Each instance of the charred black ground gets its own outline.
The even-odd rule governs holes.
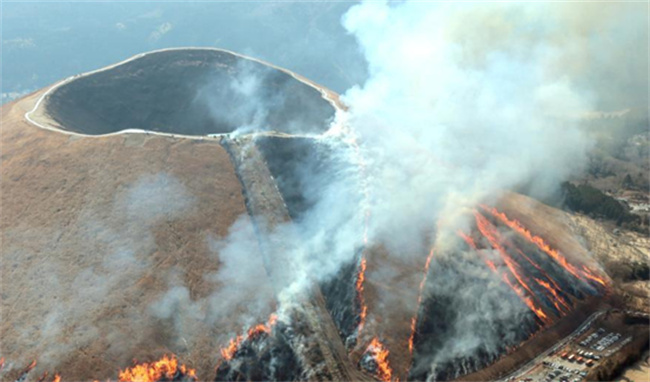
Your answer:
[[[355,173],[357,169],[333,155],[333,148],[323,141],[305,138],[258,137],[256,142],[274,178],[293,221],[309,224],[319,224],[313,221],[305,222],[307,212],[314,208],[320,195],[318,190],[325,189],[326,184],[331,184],[344,174]],[[348,341],[355,332],[359,319],[359,307],[356,297],[355,280],[357,272],[358,256],[350,256],[354,259],[342,266],[338,273],[319,284],[326,301],[326,306],[335,323],[344,342]],[[354,191],[342,197],[353,200],[359,197],[358,192]],[[359,188],[348,184],[353,191]]]
[[[260,137],[254,142],[260,150],[272,174],[286,204],[289,214],[293,221],[301,221],[308,210],[314,207],[317,196],[310,192],[313,185],[306,181],[305,175],[309,174],[311,179],[331,178],[330,170],[327,166],[327,153],[314,139],[300,138]]]
[[[280,322],[271,333],[261,333],[251,338],[246,339],[236,353],[231,361],[221,363],[217,368],[216,372],[215,381],[290,381],[301,380],[302,369],[296,356],[289,343],[287,336],[291,335],[291,329]]]
[[[321,289],[326,300],[326,306],[328,311],[332,317],[347,348],[351,348],[354,344],[355,336],[355,332],[359,324],[359,316],[360,308],[358,305],[358,301],[354,282],[358,271],[358,261],[351,261],[341,267],[341,270],[332,278],[320,284]]]
[[[520,304],[504,284],[494,282],[480,260],[473,261],[458,254],[438,259],[434,258],[427,288],[430,294],[423,302],[414,342],[415,352],[409,380],[424,381],[432,374],[435,381],[451,380],[482,368],[491,363],[506,351],[506,347],[512,347],[522,342],[535,332],[537,328],[534,315],[521,308]],[[475,313],[467,314],[471,312],[503,312],[500,316],[483,316]],[[471,326],[472,333],[464,333],[465,325]],[[513,323],[518,327],[515,331]]]
[[[333,106],[321,97],[320,92],[286,73],[268,66],[224,51],[201,49],[184,49],[151,53],[113,68],[78,78],[58,88],[48,97],[47,113],[66,130],[93,135],[105,134],[128,129],[141,129],[185,135],[201,135],[232,132],[240,128],[258,131],[271,129],[288,133],[318,133],[326,130],[334,112]]]
[[[545,327],[544,323],[525,307],[514,291],[493,274],[472,248],[465,246],[466,251],[433,259],[426,289],[427,293],[421,307],[414,343],[415,352],[408,380],[427,380],[431,378],[437,381],[452,380],[486,367]],[[548,294],[533,283],[534,279],[547,280],[549,276],[561,288],[558,292],[572,311],[579,303],[591,297],[605,292],[600,285],[575,278],[564,268],[539,249],[536,245],[510,233],[508,228],[500,224],[494,219],[488,218],[512,246],[503,247],[523,273],[523,280],[530,285],[536,299],[546,311],[559,318],[568,313],[559,311],[550,299]],[[477,232],[473,232],[479,251],[497,251]]]

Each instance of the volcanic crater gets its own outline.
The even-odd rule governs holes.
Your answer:
[[[103,135],[131,129],[136,129],[184,135],[200,136],[229,133],[242,128],[254,131],[273,130],[286,133],[299,132],[316,134],[326,131],[335,111],[331,104],[324,101],[319,90],[297,79],[292,73],[255,60],[225,51],[213,49],[173,49],[150,53],[91,74],[77,77],[59,86],[49,94],[45,103],[46,111],[57,124],[68,131],[90,135]]]

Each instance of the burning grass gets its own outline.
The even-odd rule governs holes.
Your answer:
[[[434,248],[432,247],[426,260],[422,279],[419,285],[417,304],[418,308],[421,306],[423,297],[424,288],[426,284],[430,266],[434,255]],[[417,315],[411,319],[411,334],[408,341],[408,346],[409,352],[412,356],[413,353],[414,339],[417,327]]]
[[[263,333],[270,334],[277,321],[277,314],[271,314],[266,324],[259,324],[249,329],[245,334],[239,335],[229,341],[228,345],[221,349],[220,348],[220,353],[224,360],[228,361],[232,360],[244,341],[248,339],[255,339]]]
[[[138,364],[132,367],[119,372],[118,382],[147,382],[170,381],[196,381],[197,379],[195,370],[180,364],[175,356],[169,356],[165,355],[160,360],[149,363],[144,363]]]
[[[485,210],[530,242],[535,244],[541,250],[547,254],[575,277],[584,281],[595,283],[606,289],[609,287],[607,279],[603,276],[598,275],[584,265],[578,267],[572,264],[557,250],[548,245],[544,239],[533,234],[519,222],[513,219],[508,218],[508,216],[492,207],[482,205],[481,208]]]
[[[388,382],[392,381],[393,371],[389,363],[388,357],[390,353],[378,338],[374,337],[366,349],[359,365],[368,372],[372,374],[381,381]]]
[[[414,356],[409,378],[418,379],[429,378],[432,372],[436,380],[454,379],[477,370],[497,360],[500,356],[511,352],[541,329],[549,327],[571,312],[578,301],[582,301],[590,296],[608,294],[608,281],[586,265],[570,263],[559,251],[549,246],[544,239],[533,234],[520,223],[491,207],[481,206],[481,211],[476,210],[473,214],[475,228],[471,233],[457,232],[470,250],[460,259],[458,255],[445,256],[426,260],[424,283],[433,282],[427,289],[429,296],[419,297],[420,317],[411,319],[411,336],[408,340],[409,350]],[[473,350],[466,350],[463,357],[449,357],[445,348],[462,341],[463,334],[458,332],[460,316],[464,309],[470,309],[473,315],[481,315],[480,306],[487,304],[502,304],[512,299],[508,295],[514,296],[525,308],[524,315],[518,319],[511,313],[499,317],[481,318],[466,329],[482,336]],[[464,308],[465,304],[476,304],[475,299],[463,297],[470,285],[490,293],[478,300],[479,306]],[[501,292],[490,285],[490,278],[479,279],[487,276],[478,268],[481,263],[505,289]],[[500,310],[517,312],[516,304],[511,307],[502,306]],[[463,282],[471,273],[476,275],[471,281]],[[516,327],[512,327],[513,320],[522,322]],[[494,341],[487,340],[490,336],[494,336]],[[472,264],[472,256],[478,261]]]
[[[218,363],[216,370],[215,381],[248,380],[253,381],[276,380],[300,380],[303,370],[297,358],[289,339],[292,331],[289,327],[278,322],[277,315],[272,314],[266,323],[257,325],[249,329],[245,333],[230,340],[228,344],[220,350],[221,359]]]

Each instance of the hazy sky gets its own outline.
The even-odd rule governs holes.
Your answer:
[[[254,1],[197,3],[177,2],[106,2],[2,1],[2,102],[25,92],[35,90],[71,75],[105,66],[141,52],[169,47],[188,46],[203,46],[225,48],[260,58],[295,71],[340,93],[365,79],[365,62],[353,37],[347,34],[340,21],[341,17],[354,2],[264,2]]]

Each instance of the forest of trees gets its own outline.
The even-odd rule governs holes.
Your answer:
[[[584,213],[592,217],[608,219],[614,221],[617,225],[643,232],[647,231],[648,227],[647,220],[640,216],[630,212],[626,206],[612,197],[593,187],[585,184],[577,185],[568,182],[564,182],[562,186],[564,197],[564,203],[570,210]]]

